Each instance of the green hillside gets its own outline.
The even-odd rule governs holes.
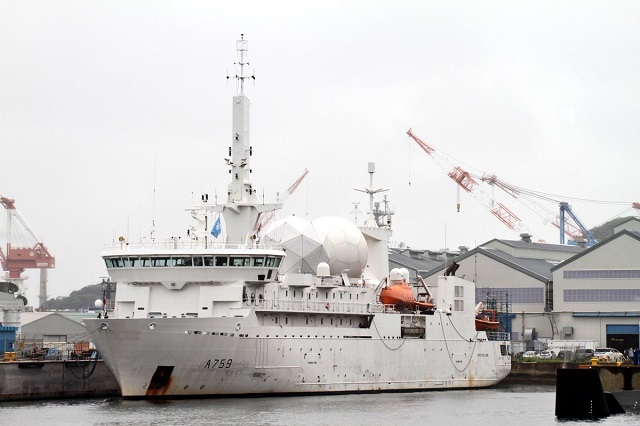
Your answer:
[[[74,310],[85,310],[89,308],[94,308],[96,299],[102,299],[103,291],[103,283],[99,283],[86,286],[79,290],[71,292],[69,296],[65,297],[58,297],[54,299],[48,299],[48,310],[63,310],[67,309]]]
[[[614,235],[614,228],[624,222],[631,218],[630,216],[626,217],[622,217],[613,219],[599,226],[597,226],[589,230],[593,233],[596,240],[601,241],[610,237]]]

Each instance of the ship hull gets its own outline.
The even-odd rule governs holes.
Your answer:
[[[421,336],[402,338],[393,331],[400,315],[375,314],[369,329],[356,329],[266,326],[259,324],[258,315],[244,318],[85,320],[103,357],[119,383],[124,398],[167,398],[233,395],[301,394],[400,391],[488,387],[502,380],[510,372],[510,357],[500,355],[500,346],[508,343],[480,339],[466,340],[456,334],[454,324],[436,315],[428,317],[428,326]]]

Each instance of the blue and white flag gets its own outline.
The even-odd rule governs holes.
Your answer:
[[[219,236],[221,233],[221,229],[220,216],[218,216],[218,217],[212,228],[211,233],[215,238],[219,237]]]

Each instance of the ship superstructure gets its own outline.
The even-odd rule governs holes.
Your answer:
[[[322,218],[307,224],[297,219],[281,229],[301,234],[287,240],[310,249],[303,265],[315,265],[311,272],[298,265],[287,253],[283,235],[262,236],[259,216],[280,208],[280,204],[261,204],[250,181],[249,102],[243,92],[246,39],[238,40],[240,94],[233,98],[232,144],[227,161],[231,177],[226,204],[218,206],[205,203],[191,212],[198,223],[189,238],[135,245],[123,240],[108,246],[103,255],[111,281],[118,283],[114,310],[85,321],[96,347],[120,384],[123,397],[140,398],[259,394],[281,394],[414,390],[486,387],[501,381],[510,371],[509,341],[506,336],[475,330],[475,284],[453,276],[440,277],[437,286],[429,289],[429,303],[382,303],[379,295],[392,285],[407,285],[408,276],[401,270],[393,270],[389,280],[387,245],[392,226],[370,217],[362,228],[336,218]],[[370,189],[373,185],[373,164],[369,164]],[[368,189],[371,207],[377,190]],[[211,212],[219,213],[215,221],[207,219]]]

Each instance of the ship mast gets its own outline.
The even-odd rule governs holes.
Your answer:
[[[251,169],[250,160],[253,153],[253,149],[250,143],[250,101],[244,94],[244,83],[246,79],[255,80],[255,75],[245,75],[245,68],[250,64],[247,60],[248,41],[244,39],[244,34],[241,34],[241,39],[236,42],[239,61],[235,63],[237,70],[235,77],[226,77],[236,79],[239,91],[238,95],[233,97],[232,108],[232,140],[229,149],[229,158],[225,158],[226,163],[230,168],[229,172],[231,178],[228,186],[227,201],[223,206],[211,206],[208,210],[222,212],[225,225],[223,236],[226,242],[235,243],[243,243],[250,239],[255,239],[253,231],[262,212],[279,209],[283,207],[281,203],[268,205],[261,203],[250,180]]]
[[[370,188],[359,189],[355,189],[356,191],[363,192],[369,194],[369,215],[367,220],[364,226],[371,228],[379,228],[376,219],[375,221],[374,208],[374,195],[378,193],[388,191],[388,189],[379,188],[374,190],[373,187],[373,176],[375,172],[375,164],[371,162],[368,165],[368,172],[370,176]]]
[[[235,77],[231,77],[227,76],[227,79],[231,78],[235,78],[239,85],[239,96],[244,96],[244,79],[249,78],[255,80],[255,75],[247,76],[244,75],[244,69],[245,65],[249,65],[249,62],[245,62],[248,48],[248,41],[244,39],[244,34],[241,34],[241,39],[236,41],[236,47],[238,52],[239,60],[235,65],[239,65],[239,73],[237,73]]]
[[[378,283],[381,277],[387,276],[389,272],[388,249],[388,242],[392,233],[389,220],[386,226],[379,226],[376,220],[374,206],[374,196],[379,193],[389,190],[382,188],[374,189],[373,182],[373,176],[375,172],[375,164],[371,162],[368,165],[368,172],[370,176],[369,183],[369,188],[359,189],[354,190],[369,194],[369,215],[364,226],[358,226],[365,239],[368,249],[368,258],[367,265],[363,273],[363,279],[370,283]]]

